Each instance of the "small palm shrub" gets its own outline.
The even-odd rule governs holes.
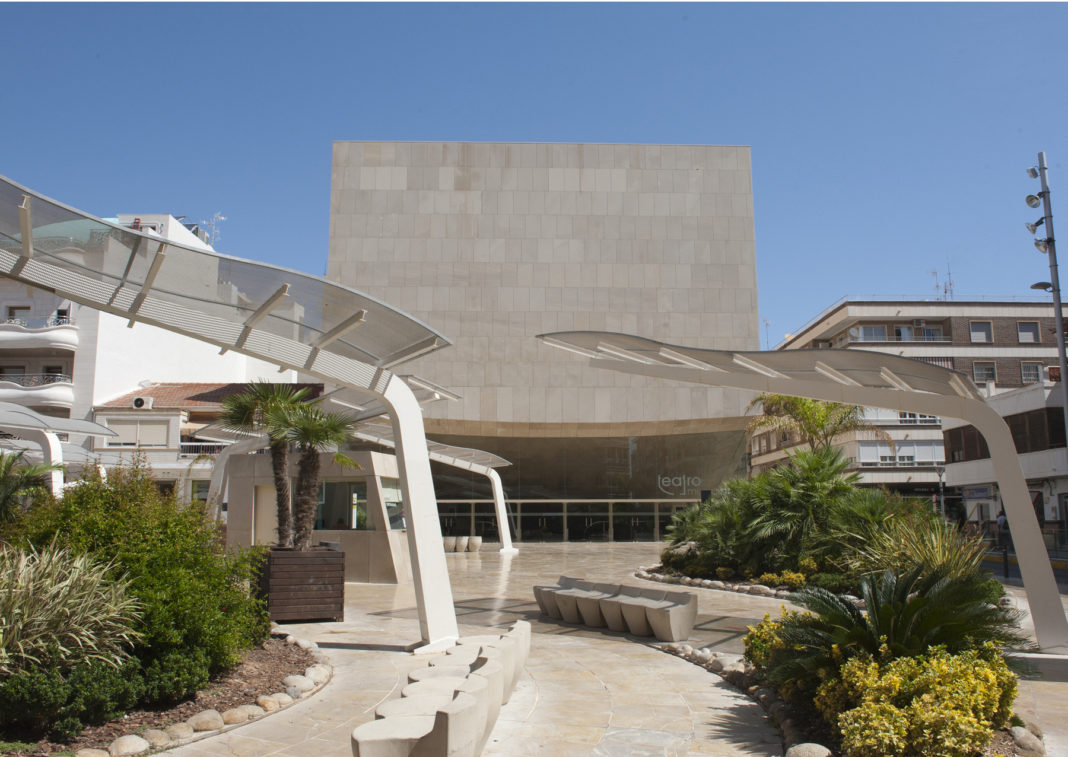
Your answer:
[[[783,643],[782,649],[771,651],[765,673],[769,680],[803,697],[811,695],[819,684],[836,676],[839,668],[851,658],[863,655],[888,659],[921,655],[939,645],[952,654],[980,647],[988,642],[1005,647],[1021,647],[1025,641],[1018,627],[1019,613],[987,603],[985,582],[979,579],[925,575],[917,569],[901,577],[888,571],[878,577],[867,577],[861,580],[861,593],[868,609],[864,613],[848,599],[819,588],[809,587],[794,595],[793,600],[807,609],[810,614],[783,620],[777,632]]]
[[[816,707],[841,738],[842,752],[845,757],[971,757],[990,741],[994,729],[1004,726],[1011,715],[1011,707],[1017,692],[1016,679],[993,644],[987,644],[978,649],[967,650],[954,655],[939,646],[920,656],[877,661],[868,656],[854,657],[842,666],[839,676],[821,685],[815,699]]]
[[[85,554],[76,554],[53,543],[40,550],[16,548],[0,544],[0,618],[4,619],[0,632],[0,677],[31,668],[64,668],[84,662],[96,660],[117,665],[128,656],[129,650],[138,635],[132,628],[141,618],[138,601],[130,594],[130,580],[113,570],[114,565],[102,563]]]

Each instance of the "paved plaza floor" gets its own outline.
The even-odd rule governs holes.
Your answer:
[[[502,628],[521,618],[532,622],[533,638],[528,665],[511,700],[503,708],[484,754],[488,757],[540,755],[559,757],[722,755],[782,755],[778,731],[757,705],[714,674],[630,636],[570,626],[540,616],[530,587],[551,582],[560,574],[648,586],[631,574],[637,566],[656,564],[662,544],[571,544],[519,544],[520,554],[506,556],[494,551],[446,555],[461,634],[485,633],[487,627]],[[317,641],[335,667],[334,679],[318,694],[270,717],[211,738],[171,750],[175,757],[279,755],[289,757],[349,757],[351,729],[371,719],[376,705],[398,696],[410,669],[426,665],[426,658],[403,651],[420,637],[412,587],[347,584],[345,622],[284,626],[294,634]],[[699,599],[698,619],[690,644],[740,654],[746,627],[768,614],[778,615],[782,600],[693,588]],[[1046,731],[1048,754],[1068,754],[1068,682],[1054,670],[1055,681],[1022,681],[1018,709],[1036,718]]]

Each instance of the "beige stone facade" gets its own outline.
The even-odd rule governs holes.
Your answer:
[[[422,319],[454,340],[455,346],[404,366],[461,394],[462,401],[427,407],[428,429],[477,436],[595,436],[672,433],[673,421],[709,420],[708,428],[736,427],[744,402],[736,393],[693,388],[598,370],[535,341],[535,334],[567,330],[601,330],[634,333],[679,344],[722,349],[758,349],[758,332],[751,176],[748,147],[638,145],[337,142],[334,147],[328,277],[376,296]]]

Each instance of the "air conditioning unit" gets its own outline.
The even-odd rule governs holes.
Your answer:
[[[132,402],[132,407],[135,409],[152,409],[154,400],[154,397],[142,396],[136,396]]]

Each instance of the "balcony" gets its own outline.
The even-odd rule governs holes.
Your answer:
[[[23,352],[33,350],[50,350],[75,351],[79,343],[78,327],[68,318],[51,318],[12,319],[0,323],[0,350]]]
[[[217,454],[229,445],[223,443],[205,442],[196,441],[192,442],[182,441],[180,444],[180,450],[179,455],[183,458],[194,458],[204,456],[212,456]]]
[[[52,407],[69,409],[74,403],[74,392],[71,377],[65,374],[9,374],[0,376],[0,402],[9,402],[32,407]]]
[[[939,344],[948,344],[952,342],[951,338],[947,336],[934,336],[915,334],[909,337],[901,337],[890,334],[883,335],[880,337],[874,337],[870,335],[854,334],[849,334],[845,340],[845,344],[878,343]]]

